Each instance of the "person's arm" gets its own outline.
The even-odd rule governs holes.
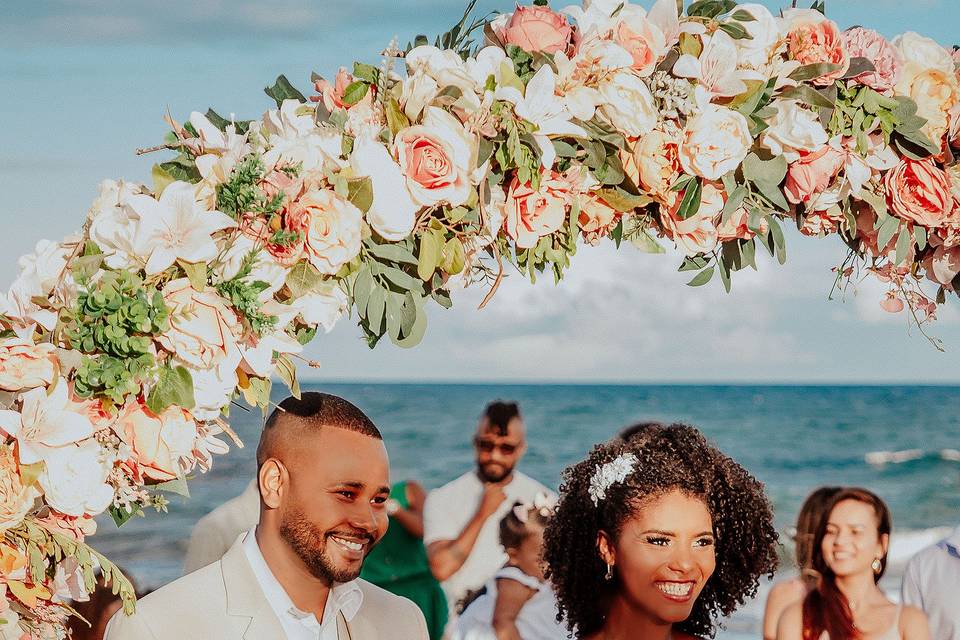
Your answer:
[[[446,580],[461,568],[473,549],[482,528],[486,520],[495,513],[497,509],[506,498],[502,485],[498,484],[487,484],[484,488],[484,492],[477,511],[457,537],[451,540],[436,540],[427,545],[428,560],[431,571],[437,580],[442,582]]]
[[[778,582],[774,584],[768,595],[764,611],[763,626],[763,640],[775,640],[777,636],[778,622],[787,607],[803,597],[802,592],[796,588],[794,581],[788,582]]]
[[[913,606],[904,606],[900,618],[900,635],[903,640],[930,640],[931,637],[927,617],[923,611]]]
[[[405,488],[408,505],[408,509],[400,509],[391,515],[402,527],[412,535],[418,538],[423,538],[424,532],[424,519],[423,510],[426,494],[422,486],[415,482],[408,481]]]
[[[498,578],[496,582],[497,586],[497,596],[493,611],[492,624],[497,640],[523,640],[516,625],[516,620],[522,608],[530,598],[534,596],[537,591],[509,578]]]
[[[903,603],[917,607],[923,608],[923,595],[920,588],[920,582],[918,579],[916,557],[915,559],[908,563],[903,578],[901,588],[901,599]]]
[[[780,617],[777,628],[776,640],[802,640],[803,634],[802,602],[790,605]]]

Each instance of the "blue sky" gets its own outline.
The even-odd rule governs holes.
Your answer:
[[[582,248],[567,281],[556,287],[549,279],[532,286],[517,275],[509,278],[486,310],[476,312],[482,290],[455,291],[455,310],[432,309],[427,338],[413,353],[385,344],[369,352],[352,320],[343,320],[334,332],[315,341],[308,354],[324,362],[318,376],[329,379],[643,381],[654,382],[731,381],[960,382],[960,314],[953,300],[930,331],[946,341],[947,354],[937,353],[903,316],[890,316],[878,310],[879,288],[868,280],[844,302],[826,300],[832,280],[830,270],[844,255],[838,240],[809,240],[792,234],[786,267],[764,260],[758,273],[740,273],[729,296],[717,283],[696,290],[685,287],[676,256],[647,256],[632,249]],[[136,158],[134,149],[157,143],[166,130],[161,118],[167,110],[177,119],[211,106],[222,113],[254,118],[271,105],[261,90],[281,72],[305,90],[311,70],[327,75],[356,59],[372,61],[394,35],[404,43],[418,33],[438,34],[460,17],[463,3],[435,0],[329,2],[300,0],[56,0],[5,7],[0,29],[0,109],[5,127],[0,149],[1,283],[14,277],[16,259],[41,238],[59,238],[78,228],[102,178],[146,179],[155,158]],[[952,45],[960,20],[945,0],[827,0],[828,14],[842,25],[865,24],[889,36],[912,29]],[[510,10],[511,2],[480,0],[480,10]],[[773,9],[788,5],[787,1],[763,3]]]

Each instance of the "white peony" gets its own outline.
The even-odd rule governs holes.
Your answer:
[[[791,164],[800,158],[800,152],[810,152],[821,148],[828,142],[828,136],[816,113],[803,107],[797,100],[782,100],[774,103],[776,114],[768,121],[769,127],[761,136],[760,143],[775,155],[781,155]]]
[[[600,85],[599,90],[604,99],[601,109],[606,117],[611,123],[630,137],[636,137],[651,132],[656,125],[658,116],[653,97],[645,83],[633,73],[622,70]]]
[[[379,235],[388,241],[398,241],[404,239],[412,232],[419,207],[413,201],[406,185],[406,179],[399,166],[382,144],[372,137],[359,137],[355,141],[350,163],[358,177],[370,177],[373,188],[373,202],[366,214],[366,220]]]
[[[309,325],[319,325],[327,332],[331,331],[336,323],[350,309],[350,302],[346,295],[338,286],[328,286],[322,290],[309,293],[293,301],[291,305],[298,310],[303,321]]]
[[[332,127],[317,127],[313,120],[314,108],[294,100],[284,100],[279,110],[271,110],[264,114],[262,131],[268,137],[268,147],[263,156],[263,160],[267,167],[271,168],[279,164],[295,165],[300,164],[306,174],[321,174],[325,168],[337,170],[346,165],[339,159],[342,151],[342,135]]]
[[[785,35],[781,30],[780,23],[764,5],[753,3],[745,3],[737,6],[737,10],[749,13],[755,20],[738,23],[746,29],[751,38],[736,39],[736,44],[739,51],[740,65],[755,69],[761,69],[767,66],[783,39]]]
[[[38,479],[39,484],[49,505],[64,514],[79,517],[85,515],[94,516],[104,511],[111,503],[114,492],[107,480],[109,470],[102,460],[103,453],[97,441],[93,439],[88,439],[77,445],[69,445],[51,449],[45,459],[45,466]]]
[[[753,141],[746,118],[740,113],[724,107],[707,106],[709,107],[689,120],[683,133],[679,154],[679,160],[685,172],[711,180],[717,180],[727,173],[737,168],[749,152]]]
[[[902,95],[910,95],[912,85],[916,77],[930,70],[935,70],[952,75],[954,71],[954,64],[951,54],[943,46],[931,39],[910,31],[894,38],[892,43],[900,55],[902,63],[901,73],[896,88],[896,93]]]
[[[403,81],[400,102],[406,116],[412,121],[418,121],[425,107],[435,99],[440,91],[440,87],[436,80],[424,71],[418,71]]]

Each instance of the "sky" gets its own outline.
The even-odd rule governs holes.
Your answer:
[[[367,348],[353,319],[344,318],[333,332],[317,337],[305,355],[322,361],[322,369],[301,371],[301,376],[330,380],[676,383],[715,382],[756,383],[960,383],[960,304],[954,297],[927,332],[943,340],[947,352],[939,353],[903,315],[889,315],[878,308],[883,289],[868,279],[838,299],[828,300],[835,266],[843,260],[844,248],[838,239],[811,239],[790,233],[786,266],[763,258],[757,270],[736,274],[730,295],[716,282],[696,289],[684,286],[690,274],[677,273],[679,254],[646,255],[628,246],[581,247],[566,279],[557,287],[549,277],[532,284],[516,273],[509,275],[489,306],[477,312],[485,290],[455,290],[453,311],[432,306],[427,336],[415,351],[399,349],[385,341],[373,351]],[[396,36],[403,45],[420,32],[433,36],[459,20],[464,4],[454,0],[356,0],[336,3],[319,0],[50,0],[5,3],[0,24],[0,114],[4,126],[0,146],[0,284],[14,279],[17,259],[42,238],[61,238],[79,228],[103,178],[147,181],[156,156],[136,157],[133,150],[159,143],[166,129],[161,117],[168,112],[181,121],[193,110],[215,109],[242,119],[261,115],[272,103],[261,91],[281,72],[306,91],[311,70],[329,76],[356,60],[378,63],[378,53]],[[862,23],[890,36],[912,29],[950,45],[960,24],[952,0],[827,0],[827,14],[843,27]],[[511,1],[479,0],[479,11],[511,10]],[[775,11],[790,2],[762,2]]]

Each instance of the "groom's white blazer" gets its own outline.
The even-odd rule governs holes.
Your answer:
[[[168,584],[138,601],[136,615],[127,618],[121,610],[112,618],[107,628],[105,640],[283,640],[285,636],[281,624],[259,586],[257,579],[246,558],[243,547],[244,534],[230,548],[220,560]],[[363,594],[362,607],[348,624],[341,614],[338,618],[339,640],[429,640],[424,616],[415,604],[358,578]]]

